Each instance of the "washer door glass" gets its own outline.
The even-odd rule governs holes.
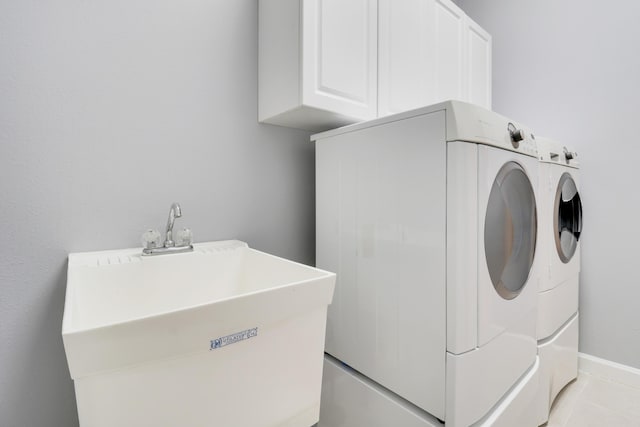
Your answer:
[[[506,299],[513,299],[521,292],[526,283],[532,266],[535,253],[537,229],[537,217],[535,195],[530,181],[523,168],[517,162],[509,162],[504,165],[497,174],[491,189],[485,218],[484,235],[485,254],[490,277],[494,287],[500,296]]]
[[[555,198],[554,211],[556,213],[554,217],[554,235],[558,254],[563,263],[567,263],[573,256],[576,251],[582,228],[582,206],[580,197],[575,183],[570,174],[565,171],[560,178]]]

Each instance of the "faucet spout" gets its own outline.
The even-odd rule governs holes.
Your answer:
[[[190,252],[194,250],[192,242],[192,235],[190,230],[186,228],[178,233],[178,244],[173,239],[173,229],[176,218],[180,218],[182,214],[180,205],[176,202],[171,204],[165,234],[165,239],[163,243],[159,242],[160,233],[152,230],[144,234],[142,240],[143,246],[142,255],[145,256],[178,253]]]
[[[180,218],[182,215],[180,206],[177,202],[173,202],[170,208],[168,220],[166,228],[166,235],[164,245],[166,247],[174,247],[175,243],[173,239],[173,229],[174,223],[176,218]]]

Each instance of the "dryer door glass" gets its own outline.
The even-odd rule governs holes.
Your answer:
[[[555,198],[554,212],[556,212],[554,219],[554,237],[558,254],[563,263],[567,263],[573,256],[576,251],[582,228],[582,206],[580,197],[575,183],[570,174],[565,171],[560,178]]]
[[[522,291],[527,281],[533,262],[536,246],[537,224],[537,217],[535,197],[532,185],[523,168],[517,162],[508,162],[499,171],[492,186],[489,196],[484,228],[484,241],[486,260],[491,280],[498,294],[506,299],[513,299]]]

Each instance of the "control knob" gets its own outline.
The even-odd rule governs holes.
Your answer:
[[[508,129],[512,142],[513,146],[518,149],[519,143],[519,142],[525,139],[525,134],[524,130],[520,129],[516,129],[515,125],[511,123],[508,124]]]
[[[523,130],[522,129],[519,129],[512,131],[511,134],[510,134],[513,141],[516,142],[522,141],[525,137],[525,134]]]
[[[566,160],[571,160],[576,158],[577,156],[577,152],[571,152],[565,147],[563,147],[563,149]]]

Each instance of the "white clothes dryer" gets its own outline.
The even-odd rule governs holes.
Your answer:
[[[470,426],[485,417],[536,362],[536,314],[539,283],[536,262],[538,165],[536,143],[530,131],[494,112],[466,103],[451,101],[315,135],[316,149],[316,266],[338,273],[334,300],[329,309],[325,351],[372,381],[451,426]]]
[[[540,222],[539,235],[541,259],[540,282],[540,295],[538,315],[538,340],[550,337],[578,311],[578,285],[580,269],[580,240],[582,228],[582,205],[579,189],[580,184],[579,167],[576,153],[568,150],[565,146],[550,139],[538,137],[540,193],[539,202]]]
[[[579,188],[580,184],[577,154],[561,144],[552,140],[538,137],[537,141],[539,154],[539,210],[540,214],[539,245],[541,251],[540,285],[537,328],[538,350],[540,361],[538,425],[547,422],[551,405],[562,388],[576,377],[578,372],[578,329],[579,317],[578,310],[580,261],[580,240],[582,229],[582,206]]]

